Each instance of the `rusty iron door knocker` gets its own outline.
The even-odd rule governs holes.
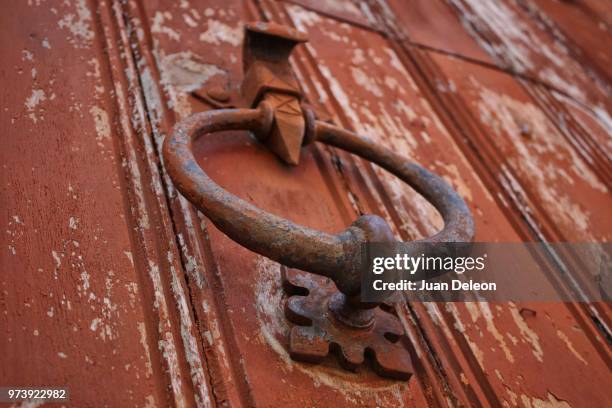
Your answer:
[[[286,315],[295,325],[290,333],[289,352],[293,359],[318,362],[330,352],[330,347],[338,352],[342,366],[352,370],[364,362],[364,355],[369,355],[375,369],[383,376],[401,379],[409,378],[412,371],[410,357],[405,347],[396,341],[404,333],[397,317],[374,304],[360,302],[360,282],[361,244],[367,242],[395,242],[392,230],[383,218],[373,215],[361,216],[344,231],[334,234],[314,230],[266,212],[228,192],[211,180],[197,163],[192,151],[192,142],[200,136],[227,130],[247,130],[252,132],[286,163],[297,165],[301,147],[317,141],[351,152],[384,168],[411,186],[439,211],[444,221],[444,228],[433,237],[407,244],[416,246],[423,243],[471,242],[474,232],[472,216],[464,201],[443,179],[367,138],[315,119],[314,113],[301,104],[302,94],[287,60],[295,45],[306,40],[304,35],[290,28],[271,23],[253,23],[246,26],[244,48],[245,77],[241,90],[247,109],[216,109],[195,114],[178,123],[164,144],[163,153],[166,168],[178,190],[225,234],[244,247],[289,267],[309,272],[315,275],[290,271],[283,277],[285,286],[293,295],[286,304]]]

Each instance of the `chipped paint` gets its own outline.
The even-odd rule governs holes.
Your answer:
[[[522,339],[531,345],[533,354],[539,362],[543,362],[543,358],[544,352],[540,344],[539,337],[537,333],[529,327],[523,317],[514,303],[510,302],[510,311],[514,321],[516,325],[519,329]]]
[[[96,105],[90,108],[90,112],[94,119],[96,134],[96,139],[99,143],[105,140],[109,140],[111,131],[107,112]]]
[[[473,195],[471,190],[465,181],[464,177],[461,177],[459,169],[457,165],[450,163],[444,163],[437,160],[433,163],[437,166],[435,167],[438,168],[444,169],[443,173],[448,182],[453,186],[462,198],[469,202],[473,201]]]
[[[361,86],[376,97],[382,97],[383,93],[376,79],[370,76],[365,72],[361,69],[353,66],[351,70],[352,75],[357,85]]]
[[[556,333],[559,338],[565,343],[567,347],[574,356],[583,363],[583,364],[588,365],[587,361],[583,358],[581,354],[576,350],[573,344],[565,333],[558,329],[557,329]]]
[[[521,395],[521,400],[526,408],[571,408],[571,405],[565,401],[559,399],[554,395],[552,393],[548,392],[546,400],[535,397],[531,397],[527,395]]]
[[[224,75],[225,71],[221,69],[216,65],[204,63],[203,58],[189,51],[167,55],[163,57],[161,62],[162,76],[162,81],[164,85],[168,85],[174,87],[177,91],[184,92],[190,92],[200,88],[211,78],[216,75]]]
[[[587,166],[574,150],[558,134],[541,110],[531,103],[519,101],[505,94],[501,94],[482,85],[472,77],[471,81],[478,93],[477,108],[480,114],[480,120],[492,129],[497,136],[507,138],[511,141],[511,147],[516,153],[507,157],[510,163],[524,175],[529,177],[530,182],[537,186],[537,191],[543,202],[555,216],[562,220],[567,225],[575,225],[579,228],[571,228],[579,234],[581,240],[590,241],[598,239],[591,235],[592,228],[592,214],[566,191],[571,191],[573,185],[578,181],[596,191],[607,194],[607,188]],[[525,125],[530,129],[528,138],[524,137],[521,129]],[[563,183],[568,187],[562,188]]]
[[[68,41],[77,48],[88,46],[94,37],[94,33],[91,28],[90,24],[91,20],[91,12],[87,6],[86,0],[77,0],[76,3],[74,12],[66,13],[58,22],[58,26],[63,29],[67,29],[72,34]]]
[[[208,19],[207,22],[207,30],[199,35],[199,40],[214,45],[219,45],[222,43],[227,43],[237,47],[242,43],[243,30],[242,26],[231,27],[231,26],[218,20]]]
[[[152,364],[150,357],[151,355],[149,350],[149,346],[147,340],[146,325],[142,322],[138,322],[137,326],[140,336],[140,343],[145,352],[144,354],[147,373],[146,371],[147,378],[153,375]]]
[[[174,18],[170,12],[161,12],[157,11],[155,15],[152,22],[151,31],[154,33],[161,33],[166,35],[173,40],[178,41],[180,40],[180,34],[175,30],[169,27],[164,25],[165,22],[170,22]]]
[[[44,118],[44,117],[40,115],[40,111],[36,108],[47,99],[45,92],[41,89],[33,89],[31,95],[26,99],[25,104],[26,108],[29,113],[28,116],[32,121],[32,122],[36,123]]]
[[[203,58],[190,51],[186,51],[173,54],[159,56],[158,60],[160,68],[161,82],[167,98],[169,108],[173,109],[182,119],[192,113],[191,103],[188,99],[188,93],[200,88],[211,78],[218,75],[226,75],[226,72],[215,65],[203,62]],[[149,74],[145,70],[146,89],[149,89],[147,100],[152,102],[155,110],[161,109],[161,102],[156,92],[151,89],[155,86]]]
[[[608,111],[603,106],[610,88],[606,80],[601,78],[570,55],[569,47],[565,38],[557,32],[552,34],[547,33],[543,24],[524,17],[517,2],[499,2],[492,0],[449,0],[456,8],[465,28],[485,51],[495,59],[501,66],[508,66],[516,72],[534,76],[551,87],[560,91],[585,104],[595,106],[602,111]],[[533,12],[534,4],[528,3]],[[595,83],[595,87],[590,86]]]
[[[170,381],[175,398],[180,404],[184,404],[185,397],[182,391],[182,377],[174,339],[172,333],[167,325],[168,319],[168,307],[166,302],[166,298],[163,293],[162,282],[160,274],[159,266],[152,261],[149,261],[149,276],[153,285],[155,299],[153,305],[165,319],[160,320],[158,327],[159,339],[157,346],[162,355],[167,363],[170,377]]]
[[[31,111],[32,110],[40,103],[46,100],[46,98],[44,90],[40,89],[34,89],[33,91],[32,89],[32,94],[28,97],[24,105],[28,108],[27,109]]]
[[[52,30],[43,32],[18,55],[22,79],[29,80],[16,101],[28,123],[35,118],[51,142],[46,145],[54,159],[31,167],[40,184],[57,177],[62,182],[44,187],[51,204],[67,208],[56,219],[48,215],[61,237],[50,242],[32,271],[37,279],[49,275],[49,291],[26,302],[20,313],[38,308],[44,319],[23,330],[36,341],[52,337],[44,322],[66,319],[71,336],[85,336],[92,341],[81,350],[58,346],[48,355],[54,360],[59,349],[67,355],[62,364],[78,361],[78,367],[102,367],[127,373],[145,384],[147,395],[127,404],[172,405],[206,405],[209,392],[220,403],[254,399],[261,405],[259,383],[252,371],[253,361],[281,374],[276,382],[292,387],[296,378],[301,390],[311,386],[320,391],[321,399],[299,400],[306,406],[323,402],[336,405],[420,406],[441,391],[440,402],[458,406],[468,389],[476,395],[473,401],[487,406],[481,387],[492,385],[484,393],[499,393],[500,401],[532,406],[563,405],[557,382],[548,391],[532,383],[534,379],[513,378],[505,367],[491,374],[494,356],[508,362],[508,352],[518,362],[524,348],[531,347],[537,357],[539,343],[548,365],[561,349],[581,368],[587,360],[590,369],[598,364],[582,333],[546,332],[536,325],[518,329],[504,323],[503,310],[474,308],[478,323],[470,322],[469,312],[452,304],[443,306],[453,319],[442,313],[439,305],[428,306],[424,314],[416,307],[401,311],[402,322],[424,332],[430,348],[415,348],[422,362],[439,357],[440,376],[451,380],[443,386],[427,373],[403,387],[381,382],[362,384],[371,380],[367,373],[343,373],[332,364],[314,367],[293,362],[285,353],[286,326],[282,326],[278,294],[278,264],[246,268],[239,277],[216,276],[230,274],[222,242],[212,228],[199,228],[204,217],[175,195],[158,160],[156,150],[175,120],[200,107],[188,94],[219,74],[223,82],[235,87],[235,64],[239,59],[239,41],[234,37],[242,19],[241,10],[217,4],[193,10],[186,0],[172,5],[123,2],[101,3],[80,17],[77,8],[91,6],[85,2],[63,4],[45,11],[55,15]],[[320,101],[337,122],[346,124],[441,173],[475,206],[486,194],[440,122],[393,50],[379,35],[278,2],[273,9],[296,8],[301,24],[317,20],[305,28],[314,35],[320,29],[327,45],[310,44],[295,66],[307,66],[301,78],[308,83],[309,101]],[[417,236],[440,226],[435,212],[411,198],[414,194],[376,169],[374,173],[340,155],[332,163],[347,174],[365,175],[354,190],[334,184],[338,175],[325,173],[333,194],[339,193],[346,202],[347,220],[356,212],[381,205],[380,213],[400,218],[404,232]],[[58,94],[77,127],[87,119],[86,139],[66,125],[65,132],[72,137],[57,140],[66,153],[55,157],[53,133],[49,131],[53,81],[67,83],[58,68],[50,80],[46,57],[62,53],[66,43],[78,47],[82,64],[89,71],[80,77],[87,86],[87,96]],[[17,239],[20,229],[37,228],[22,212],[10,228],[8,248],[18,263],[35,240]],[[104,142],[110,165],[118,163],[118,169],[100,166],[98,174],[70,161],[82,152],[96,151],[96,142]],[[583,174],[579,164],[560,167],[554,177],[577,189],[585,184],[605,195],[597,178],[584,182],[593,174]],[[241,309],[232,303],[236,294],[227,288],[250,288],[262,268],[274,269],[265,289],[260,286],[256,302],[244,293],[237,297],[248,300]],[[483,370],[464,362],[454,338],[466,342]],[[345,47],[349,58],[324,59],[325,48],[335,43],[338,53]],[[229,31],[213,32],[202,16],[226,25]],[[502,215],[478,208],[489,223],[500,224]],[[260,347],[258,356],[237,355],[234,340],[244,350]],[[146,57],[151,45],[163,83],[159,85],[155,68]],[[442,81],[445,94],[457,91],[453,81]],[[93,246],[108,255],[110,264],[90,252]],[[448,339],[449,351],[441,350],[437,332]],[[106,216],[90,218],[80,209],[86,207]],[[543,72],[552,84],[564,75]],[[576,225],[589,229],[589,220],[576,217]],[[25,104],[37,89],[45,96],[31,99],[32,109]],[[330,191],[316,191],[327,206]],[[209,365],[199,366],[203,358],[197,348],[203,348]],[[195,387],[208,381],[213,384],[213,391]],[[117,197],[103,189],[106,176],[109,183]],[[103,48],[93,38],[100,33],[105,36]],[[359,189],[373,193],[370,201],[364,200]],[[270,4],[265,0],[257,5],[267,14]],[[256,336],[242,329],[241,322],[254,329]],[[111,7],[117,22],[104,17]],[[318,152],[320,162],[327,160],[327,151]],[[503,382],[502,371],[509,384],[498,385],[496,378]],[[59,293],[55,281],[69,292]],[[18,179],[10,172],[11,188]],[[19,339],[12,332],[7,344]],[[171,211],[166,206],[166,197],[171,197]],[[129,363],[116,356],[125,352]],[[27,177],[31,169],[25,168],[20,176]],[[330,199],[328,205],[346,205]],[[22,118],[11,112],[17,125]],[[131,57],[141,59],[128,67]],[[497,229],[484,224],[486,232]],[[427,327],[430,318],[435,334]],[[136,354],[128,353],[133,342]],[[220,292],[210,296],[211,287]],[[526,332],[531,327],[538,337]],[[489,314],[492,328],[485,322]],[[106,93],[103,84],[112,86]]]
[[[178,271],[173,267],[174,259],[174,254],[169,250],[167,255],[170,266],[171,280],[171,287],[175,300],[177,303],[180,316],[180,326],[181,338],[183,342],[183,350],[190,368],[191,379],[197,388],[197,397],[202,406],[212,406],[208,393],[204,371],[198,345],[198,341],[194,334],[194,330],[190,308],[190,303],[178,276]]]

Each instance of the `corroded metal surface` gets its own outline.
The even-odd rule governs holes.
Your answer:
[[[273,108],[265,103],[257,109],[213,110],[193,115],[177,124],[164,145],[165,164],[174,184],[183,195],[199,209],[222,231],[235,241],[249,249],[292,268],[297,268],[332,278],[342,292],[350,296],[358,295],[360,288],[361,243],[376,242],[393,240],[393,234],[385,221],[377,216],[362,216],[343,232],[333,235],[298,225],[268,213],[229,193],[212,181],[198,165],[192,153],[192,143],[201,135],[231,130],[249,130],[258,134],[265,134],[271,131]],[[322,122],[316,122],[314,140],[334,146],[358,155],[384,168],[411,186],[428,200],[440,212],[445,224],[441,231],[431,237],[407,245],[435,242],[471,242],[474,234],[473,220],[468,208],[462,199],[444,180],[414,163],[407,162],[404,158],[353,133]]]
[[[177,124],[165,142],[163,151],[166,167],[175,186],[220,229],[232,239],[255,252],[288,266],[331,277],[341,291],[349,297],[358,296],[360,289],[361,244],[367,242],[394,241],[393,234],[386,221],[376,216],[362,216],[343,232],[333,235],[307,228],[270,214],[225,191],[210,179],[198,165],[192,153],[194,141],[202,135],[231,130],[250,130],[287,164],[297,164],[303,139],[310,143],[318,141],[346,150],[379,165],[411,186],[438,210],[445,222],[442,230],[430,238],[416,242],[414,244],[438,242],[471,242],[474,232],[472,216],[464,201],[444,180],[414,163],[409,162],[393,152],[353,133],[322,122],[317,122],[311,112],[296,107],[302,126],[286,126],[288,122],[295,122],[295,113],[288,117],[283,114],[287,101],[280,99],[280,105],[273,103],[279,99],[270,95],[282,94],[298,103],[302,96],[288,62],[289,55],[297,43],[306,41],[306,37],[295,30],[279,24],[250,23],[245,26],[245,38],[243,48],[245,78],[240,86],[247,105],[258,109],[215,110],[193,115]]]
[[[255,133],[259,139],[264,143],[280,158],[286,163],[296,166],[299,162],[300,151],[305,131],[305,121],[300,106],[303,95],[289,63],[289,57],[293,49],[297,44],[307,41],[306,36],[293,28],[273,23],[257,22],[246,24],[243,46],[244,79],[240,87],[245,106],[253,109],[265,101],[265,105],[271,110],[271,121],[268,129]]]
[[[389,312],[379,308],[366,310],[368,316],[361,316],[357,325],[354,318],[349,322],[343,319],[342,306],[345,302],[344,296],[336,288],[331,280],[304,272],[286,269],[283,274],[283,282],[289,293],[294,293],[286,302],[286,314],[288,319],[297,325],[291,328],[289,339],[289,353],[293,359],[319,364],[334,348],[342,366],[350,370],[357,370],[368,358],[380,376],[404,380],[409,379],[413,372],[409,351],[398,341],[404,338],[404,331],[398,318]],[[305,291],[306,295],[294,294]]]

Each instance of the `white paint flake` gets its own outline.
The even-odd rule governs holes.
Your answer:
[[[44,90],[40,89],[33,89],[31,94],[26,100],[25,104],[26,108],[30,111],[34,110],[40,103],[46,100],[46,96]]]
[[[58,26],[63,29],[68,29],[72,35],[69,39],[69,42],[76,48],[81,48],[89,45],[89,44],[94,37],[94,33],[91,29],[90,25],[91,17],[91,13],[87,6],[86,0],[78,0],[76,3],[76,13],[69,13],[64,15],[58,23]]]
[[[208,20],[207,25],[207,30],[200,35],[199,39],[201,41],[216,45],[220,45],[222,43],[227,43],[238,47],[242,42],[243,30],[242,26],[232,27],[218,20]]]
[[[109,120],[108,115],[106,111],[97,106],[90,107],[90,112],[93,117],[95,125],[96,133],[96,139],[100,144],[104,140],[110,139],[110,133],[111,135]]]
[[[157,11],[153,19],[151,30],[154,33],[165,34],[171,39],[175,41],[180,41],[180,34],[175,30],[169,27],[164,25],[165,22],[174,19],[171,13],[167,11],[163,12]]]
[[[77,228],[78,220],[74,217],[71,216],[69,219],[68,225],[70,229],[76,230]]]

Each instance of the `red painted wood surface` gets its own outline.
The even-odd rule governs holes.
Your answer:
[[[380,379],[367,368],[356,374],[344,372],[333,358],[318,367],[291,361],[286,351],[288,325],[281,309],[280,265],[252,253],[225,237],[173,189],[160,158],[160,145],[177,120],[210,107],[190,94],[214,83],[235,90],[241,80],[242,25],[247,21],[268,20],[290,25],[308,33],[311,42],[296,51],[291,62],[310,103],[336,123],[362,133],[444,176],[466,200],[474,213],[478,241],[608,241],[612,236],[610,139],[609,7],[596,2],[426,0],[354,2],[343,0],[321,2],[256,0],[102,1],[32,2],[11,3],[0,17],[2,60],[2,126],[0,220],[5,225],[0,253],[0,386],[69,386],[72,406],[574,406],[612,406],[609,337],[609,306],[602,304],[521,303],[405,304],[398,307],[415,365],[415,376],[407,383]],[[408,241],[431,233],[442,224],[437,214],[422,198],[383,171],[345,153],[317,145],[304,149],[301,166],[288,169],[244,131],[202,137],[195,145],[197,160],[216,182],[262,208],[296,222],[333,233],[344,228],[361,213],[376,213],[388,219],[398,237]]]

